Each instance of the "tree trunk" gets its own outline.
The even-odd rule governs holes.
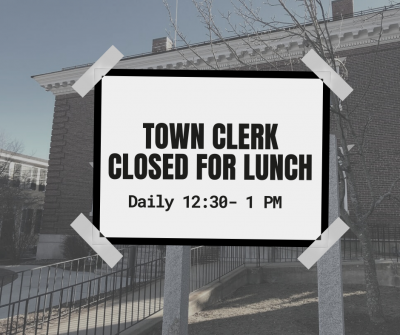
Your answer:
[[[373,249],[368,228],[366,228],[358,236],[360,240],[364,265],[364,271],[366,287],[367,306],[369,315],[372,322],[377,323],[385,322],[383,313],[377,276]]]

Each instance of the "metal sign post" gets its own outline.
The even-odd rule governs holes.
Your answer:
[[[186,335],[188,332],[188,310],[190,287],[190,267],[191,259],[190,254],[191,246],[176,246],[168,245],[166,249],[165,281],[164,286],[164,307],[163,318],[162,335]]]
[[[345,335],[344,326],[343,295],[342,278],[341,249],[340,238],[320,259],[317,263],[318,277],[319,324],[319,333],[322,335]],[[337,160],[337,150],[336,137],[330,134],[329,182],[329,225],[333,223],[339,215],[338,171]]]

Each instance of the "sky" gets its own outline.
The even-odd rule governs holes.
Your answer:
[[[31,76],[60,70],[65,67],[95,62],[112,44],[125,55],[134,55],[151,51],[151,45],[154,38],[167,36],[166,30],[171,31],[169,18],[162,0],[0,0],[0,132],[5,133],[11,141],[15,139],[22,143],[24,147],[23,153],[48,160],[55,96],[50,92],[46,92]],[[196,10],[191,0],[180,0],[178,8],[178,26],[192,44],[207,40]],[[354,0],[355,11],[389,5],[389,0]],[[226,25],[219,17],[218,10],[224,13],[233,10],[229,0],[214,0],[216,21],[223,30]],[[282,16],[282,11],[277,7],[266,7],[261,0],[253,0],[255,4],[261,6],[263,17]],[[172,12],[175,13],[175,0],[168,0]],[[288,0],[294,7],[295,0]],[[330,1],[325,0],[328,6]],[[178,41],[178,46],[183,44]]]

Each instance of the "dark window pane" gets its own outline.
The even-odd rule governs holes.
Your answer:
[[[40,231],[40,227],[42,222],[43,210],[39,209],[37,210],[36,211],[35,223],[34,230],[35,233],[39,233]]]
[[[27,209],[25,209],[22,211],[22,215],[21,226],[20,230],[23,234],[25,232],[25,228],[27,217]]]
[[[9,163],[7,162],[0,162],[0,178],[4,178],[8,179],[9,177]]]
[[[35,180],[38,178],[39,178],[38,173],[38,168],[33,168],[32,171],[32,179]]]
[[[29,233],[28,234],[31,232],[33,220],[33,213],[34,213],[33,209],[28,209],[27,211],[27,215],[25,229],[25,233]]]
[[[21,164],[15,164],[14,167],[13,179],[19,179],[21,175]]]
[[[37,181],[39,177],[38,174],[38,170],[39,172],[38,168],[33,168],[32,171],[32,178],[30,187],[32,190],[36,190],[37,185]]]
[[[23,233],[29,234],[31,232],[33,220],[33,213],[34,213],[33,209],[24,209],[22,214],[22,218],[21,231]]]
[[[39,187],[39,191],[43,191],[44,192],[46,188],[47,171],[48,170],[42,169],[40,170]]]
[[[13,179],[12,186],[15,187],[19,187],[20,185],[21,168],[21,164],[14,164],[14,169],[12,179]]]

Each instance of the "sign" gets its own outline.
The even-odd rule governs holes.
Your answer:
[[[312,72],[193,71],[112,70],[95,86],[94,200],[93,220],[96,227],[113,243],[146,244],[150,243],[176,245],[188,244],[309,246],[328,227],[329,101],[329,88]]]

